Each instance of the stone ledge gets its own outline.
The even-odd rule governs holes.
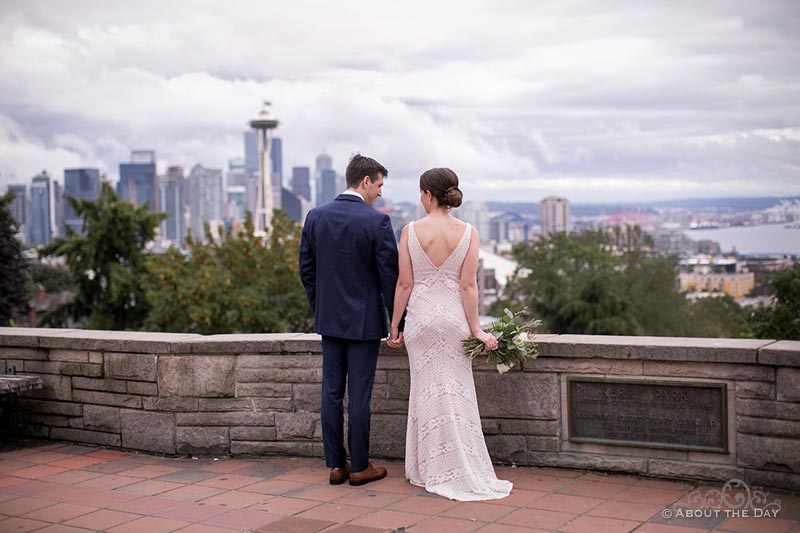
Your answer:
[[[758,363],[769,365],[800,367],[800,341],[777,341],[766,346],[760,349],[758,359]]]
[[[658,337],[571,335],[560,335],[541,339],[538,344],[541,356],[552,357],[598,358],[671,361],[697,361],[702,362],[757,363],[759,350],[775,342],[770,340]]]

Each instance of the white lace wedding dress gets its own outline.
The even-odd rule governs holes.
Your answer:
[[[411,483],[423,487],[428,491],[454,500],[467,501],[496,499],[506,497],[512,489],[512,482],[497,479],[486,446],[481,426],[470,359],[464,353],[462,341],[470,335],[460,292],[460,272],[469,247],[472,226],[467,226],[459,243],[448,259],[437,269],[426,255],[416,238],[413,221],[409,226],[408,245],[413,269],[414,285],[408,303],[404,337],[409,359],[411,380],[406,443],[405,474]]]

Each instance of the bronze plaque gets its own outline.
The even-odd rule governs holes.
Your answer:
[[[587,378],[572,376],[567,378],[569,441],[719,452],[728,452],[727,417],[727,390],[725,383],[702,383],[667,381],[647,381],[609,378]]]

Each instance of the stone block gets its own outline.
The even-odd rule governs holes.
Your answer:
[[[196,334],[183,334],[125,331],[87,330],[63,330],[62,334],[51,336],[41,336],[39,343],[40,347],[45,348],[58,349],[57,348],[103,352],[142,353],[147,354],[169,353],[172,343],[200,337]]]
[[[725,481],[736,478],[740,478],[744,470],[731,465],[689,462],[683,461],[676,461],[657,459],[650,459],[648,466],[648,475],[658,477],[682,479],[698,479],[716,481]]]
[[[266,427],[250,426],[236,427],[234,426],[229,429],[230,440],[249,441],[273,441],[277,440],[277,431],[275,427]]]
[[[233,455],[271,455],[311,457],[315,456],[313,443],[300,441],[280,442],[248,441],[240,441],[232,440],[230,452]]]
[[[779,366],[800,367],[800,341],[785,341],[772,342],[759,350],[758,362],[762,364]]]
[[[386,372],[387,384],[387,397],[391,399],[408,400],[409,398],[410,384],[410,374],[407,372],[392,371]]]
[[[708,378],[728,380],[762,381],[773,382],[775,378],[774,369],[766,366],[722,363],[683,362],[678,364],[672,362],[652,361],[643,361],[643,374],[650,376],[661,376],[695,378]]]
[[[788,490],[797,492],[800,491],[800,474],[787,473],[761,470],[744,469],[742,479],[752,487],[754,486],[772,488],[776,488],[784,491]],[[777,515],[779,519],[785,516],[783,511]]]
[[[598,470],[638,473],[647,474],[648,459],[609,455],[600,455],[564,452],[558,453],[529,451],[528,456],[528,465],[533,466],[541,466]]]
[[[322,368],[245,368],[238,370],[237,376],[239,383],[250,383],[254,382],[261,383],[267,382],[286,383],[321,383],[322,379]]]
[[[127,390],[126,382],[121,380],[112,379],[75,377],[72,383],[73,388],[77,389],[108,392],[125,393]]]
[[[800,438],[786,438],[739,434],[737,438],[737,450],[738,466],[749,468],[787,472],[800,472],[800,454],[798,450],[800,446]]]
[[[405,454],[405,442],[407,421],[407,417],[402,415],[384,414],[372,415],[370,429],[370,453],[373,455],[388,458],[399,459],[403,459]]]
[[[527,457],[526,437],[518,435],[489,435],[485,437],[486,443],[492,462],[496,463],[511,464],[525,464]]]
[[[142,397],[130,395],[95,391],[77,390],[73,390],[73,400],[87,404],[92,404],[112,406],[123,407],[134,409],[138,409],[142,408]]]
[[[39,344],[39,334],[40,328],[24,328],[0,327],[0,349],[11,349],[19,347],[29,347],[36,348]],[[1,351],[0,358],[3,358]]]
[[[16,401],[17,408],[36,413],[50,414],[74,417],[79,417],[84,413],[81,404],[42,400],[28,399],[21,398]]]
[[[737,432],[742,433],[760,435],[788,437],[798,439],[796,443],[798,447],[798,454],[800,454],[800,421],[795,421],[748,417],[744,416],[737,416]]]
[[[321,383],[314,383],[312,384],[292,384],[294,405],[296,410],[319,413],[321,406],[321,393],[322,387]]]
[[[736,398],[764,399],[775,399],[775,388],[773,383],[758,381],[735,381]]]
[[[286,338],[291,338],[300,334],[294,333],[286,334],[224,334],[201,336],[182,342],[171,343],[173,353],[233,354],[281,353],[281,341]]]
[[[409,370],[409,364],[408,359],[405,354],[405,350],[403,348],[403,355],[389,355],[381,354],[378,359],[377,364],[377,370]]]
[[[24,370],[26,373],[49,374],[55,374],[67,376],[101,377],[103,374],[103,368],[99,365],[88,363],[83,363],[64,361],[42,361],[26,360],[24,363]]]
[[[502,375],[485,373],[475,373],[475,382],[480,412],[482,416],[493,417],[533,419],[559,419],[560,389],[558,378],[555,374],[545,374],[517,372]]]
[[[217,412],[246,411],[255,411],[255,407],[253,399],[247,398],[199,398],[198,410],[203,411]]]
[[[776,381],[777,395],[777,399],[784,401],[800,402],[800,368],[783,367],[777,369],[777,377]]]
[[[288,398],[292,398],[292,384],[286,383],[242,383],[240,382],[236,384],[236,397],[265,397]]]
[[[0,346],[0,360],[39,360],[43,361],[47,360],[48,355],[48,351],[34,348]],[[5,341],[5,337],[0,337],[0,341]]]
[[[500,433],[500,427],[498,419],[481,419],[482,432],[486,435],[495,435]]]
[[[387,383],[387,373],[390,371],[380,370],[376,370],[375,374],[374,383],[377,384],[383,384]]]
[[[75,350],[54,349],[49,352],[48,360],[53,361],[83,362],[89,362],[89,351]]]
[[[305,413],[299,412],[297,413],[279,413],[275,415],[275,424],[277,431],[278,439],[282,440],[305,439],[312,439],[314,436],[314,431],[316,423],[320,416],[312,413]]]
[[[559,372],[621,375],[641,375],[643,366],[640,360],[589,359],[576,359],[545,357],[523,362],[522,367],[523,371],[546,372]]]
[[[119,433],[121,428],[120,423],[120,408],[96,405],[85,405],[83,410],[84,412],[84,427],[88,429],[112,433]]]
[[[42,425],[52,427],[69,427],[69,417],[58,415],[42,414],[22,411],[17,414],[17,418],[20,424],[27,425]]]
[[[178,427],[176,430],[176,451],[180,454],[190,454],[211,455],[228,454],[230,447],[230,442],[228,432],[228,428],[222,427]]]
[[[106,377],[131,380],[156,382],[157,357],[153,354],[139,353],[106,353],[104,359],[104,368]]]
[[[68,423],[69,427],[71,428],[84,429],[84,423],[83,418],[73,417],[74,418],[69,418]]]
[[[137,381],[127,381],[126,391],[131,394],[146,396],[158,396],[158,387],[156,383]]]
[[[322,353],[321,337],[316,334],[297,334],[281,342],[281,351],[285,353],[299,353],[318,354],[320,357]],[[320,360],[319,366],[321,366],[321,362]]]
[[[122,447],[132,449],[160,453],[171,454],[175,453],[175,415],[171,413],[161,413],[157,412],[122,409],[120,413],[120,417],[122,440]]]
[[[298,368],[305,369],[321,367],[322,361],[320,355],[294,355],[282,354],[276,355],[272,354],[256,355],[248,354],[238,355],[238,369],[281,368]]]
[[[545,436],[560,436],[561,428],[561,424],[560,420],[532,420],[510,419],[499,419],[498,421],[501,433],[506,434],[538,435]]]
[[[195,412],[193,413],[176,413],[176,419],[179,426],[275,426],[275,415],[270,412]]]
[[[121,439],[119,434],[115,433],[108,433],[71,428],[52,428],[49,434],[50,439],[92,444],[102,446],[117,447],[121,447]]]
[[[69,401],[73,400],[72,394],[71,377],[58,375],[45,374],[40,376],[43,383],[43,388],[41,389],[22,392],[18,395],[21,397]]]
[[[252,398],[256,411],[262,411],[266,412],[277,411],[282,411],[291,412],[295,410],[291,399],[285,398]]]
[[[92,363],[97,364],[101,364],[101,366],[104,362],[104,355],[102,352],[90,351],[88,352],[89,362]]]
[[[537,452],[541,451],[550,452],[558,452],[561,448],[561,438],[555,436],[527,435],[526,440],[528,450]]]
[[[197,355],[185,356],[159,356],[158,363],[158,383],[161,396],[198,397],[233,397],[235,392],[235,357],[230,356]]]
[[[736,414],[742,416],[758,417],[787,420],[800,420],[800,404],[796,403],[766,400],[744,399],[737,399],[735,406]]]
[[[198,411],[199,400],[196,398],[188,398],[170,397],[166,398],[156,397],[142,397],[142,405],[145,410],[169,412],[185,412]]]
[[[371,406],[372,412],[376,414],[380,413],[389,414],[407,414],[408,410],[408,400],[398,399],[377,398],[373,397],[371,401]]]

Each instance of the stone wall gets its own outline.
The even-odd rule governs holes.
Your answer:
[[[475,378],[484,430],[490,452],[495,462],[630,472],[662,477],[704,479],[726,481],[734,477],[762,486],[800,490],[800,342],[782,341],[559,335],[539,336],[540,358],[501,376],[491,367],[475,365]],[[0,358],[24,373],[42,376],[45,389],[22,394],[16,403],[20,434],[31,436],[167,454],[201,454],[322,456],[319,410],[321,383],[321,345],[318,336],[306,334],[222,335],[215,336],[46,329],[0,328]],[[566,404],[567,378],[576,376],[723,383],[727,386],[728,451],[722,453],[569,441]],[[403,459],[409,380],[406,352],[384,347],[378,365],[373,397],[372,452],[377,457]]]

